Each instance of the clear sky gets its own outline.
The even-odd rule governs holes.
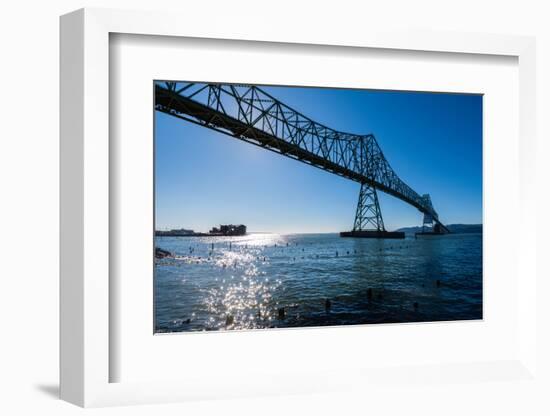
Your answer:
[[[187,228],[202,232],[223,223],[246,224],[249,231],[265,231],[282,233],[317,232],[337,232],[352,229],[360,184],[217,132],[155,111],[155,161],[156,229]],[[429,193],[433,204],[443,223],[482,223],[482,96],[476,95],[287,87],[262,87],[265,91],[312,119],[335,129],[357,134],[373,133],[392,167],[400,177],[419,194]],[[379,198],[386,229],[391,230],[406,226],[421,225],[422,215],[417,209],[395,198],[380,192]]]

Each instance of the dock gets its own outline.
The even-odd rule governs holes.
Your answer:
[[[340,232],[340,237],[361,238],[371,238],[382,239],[380,238],[389,239],[405,239],[405,233],[398,231],[389,231],[367,230],[361,230],[359,231],[348,231]]]

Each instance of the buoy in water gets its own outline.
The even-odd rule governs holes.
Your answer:
[[[329,311],[331,307],[331,303],[330,299],[327,298],[325,301],[325,310],[328,312]]]

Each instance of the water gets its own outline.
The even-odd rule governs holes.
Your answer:
[[[271,328],[382,323],[482,319],[482,234],[454,234],[442,236],[407,237],[403,240],[386,240],[341,238],[336,234],[306,234],[300,235],[250,234],[242,237],[156,237],[156,246],[175,253],[175,258],[155,260],[155,310],[156,332],[163,332]],[[279,313],[284,307],[284,316]]]

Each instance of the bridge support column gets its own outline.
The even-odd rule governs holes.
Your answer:
[[[404,232],[390,232],[386,231],[382,217],[376,190],[373,186],[365,183],[361,184],[353,230],[348,232],[341,232],[339,236],[343,237],[376,238],[404,238]]]
[[[429,208],[428,212],[424,211],[423,221],[422,226],[422,232],[415,233],[415,237],[418,235],[439,235],[451,232],[446,227],[441,224],[437,218],[437,214],[431,214],[434,212],[430,196],[429,194],[423,194],[422,197],[425,206]]]
[[[381,213],[378,199],[376,189],[364,183],[361,185],[354,224],[353,231],[361,231],[369,229],[379,231],[385,231],[385,229]]]
[[[441,235],[446,233],[441,224],[435,221],[433,217],[429,214],[425,213],[423,218],[422,231],[415,233],[415,237],[418,235]]]
[[[434,222],[433,217],[429,214],[425,213],[423,217],[422,232],[423,233],[430,232],[432,231],[434,226]]]

